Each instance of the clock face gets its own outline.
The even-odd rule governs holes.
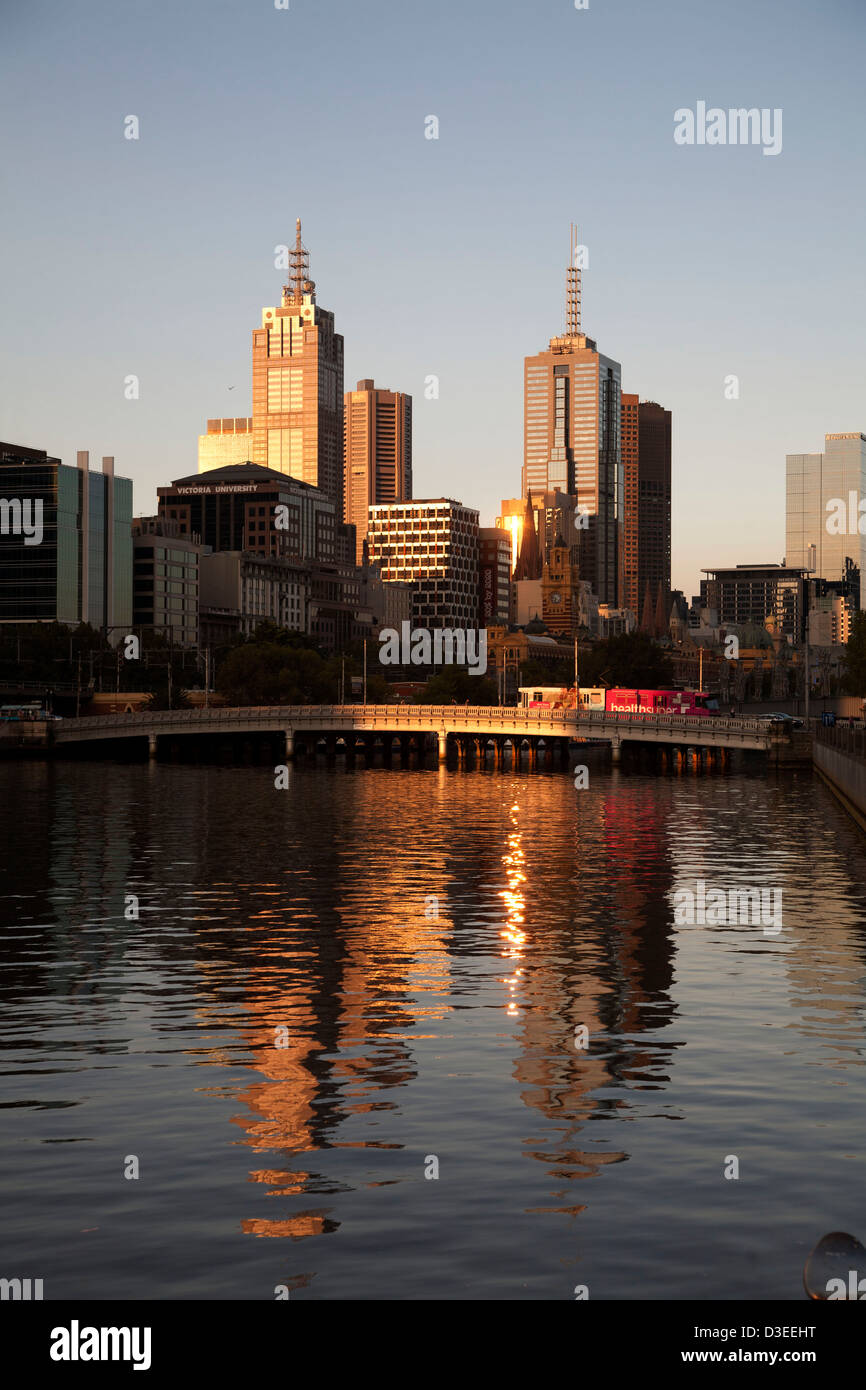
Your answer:
[[[557,592],[551,593],[551,602],[557,605],[561,603],[562,599],[561,594]]]

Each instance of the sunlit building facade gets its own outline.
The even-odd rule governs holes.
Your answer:
[[[368,510],[371,505],[410,500],[412,495],[412,397],[404,393],[376,388],[372,379],[362,379],[355,390],[346,393],[344,401],[344,521],[355,525],[357,538],[357,564],[361,563],[368,522]]]
[[[301,241],[301,227],[298,219],[295,245],[289,253],[290,274],[280,305],[263,308],[261,328],[254,330],[252,347],[253,435],[252,461],[316,487],[335,502],[338,519],[343,516],[343,337],[335,331],[334,315],[316,304],[315,284],[309,277],[309,256]]]
[[[786,456],[786,564],[809,570],[817,577],[833,581],[844,581],[852,563],[863,574],[866,563],[866,534],[860,534],[860,526],[866,533],[866,507],[862,515],[859,510],[861,498],[866,500],[866,435],[858,432],[825,435],[825,452],[814,454],[794,454]]]
[[[374,506],[369,511],[368,543],[370,560],[380,565],[384,582],[396,580],[413,585],[412,619],[418,626],[476,628],[478,621],[479,541],[479,513],[452,499],[439,498]]]
[[[198,447],[198,467],[200,472],[252,460],[253,424],[252,417],[208,419],[207,424],[207,433],[199,436]]]

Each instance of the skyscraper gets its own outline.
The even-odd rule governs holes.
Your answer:
[[[346,393],[344,404],[344,520],[357,528],[357,563],[361,564],[368,523],[368,509],[372,505],[411,500],[412,494],[412,397],[404,393],[376,388],[372,379],[358,381],[357,390]]]
[[[641,613],[639,605],[644,599],[639,580],[639,553],[638,546],[639,524],[639,396],[635,394],[621,393],[621,453],[624,482],[624,509],[622,535],[622,581],[620,591],[621,603],[639,618]]]
[[[56,621],[73,625],[83,621],[107,631],[113,644],[119,641],[119,633],[131,626],[133,616],[132,481],[115,475],[113,457],[102,457],[102,473],[90,471],[88,451],[77,453],[77,467],[71,467],[37,449],[2,443],[0,447],[0,490],[4,499],[4,538],[0,558],[0,622]],[[9,513],[16,505],[29,516],[39,516],[38,534],[28,536],[13,529],[7,540]]]
[[[559,490],[576,496],[578,508],[588,516],[582,559],[583,577],[591,582],[601,602],[618,603],[620,529],[623,521],[623,477],[620,449],[620,409],[621,369],[619,363],[599,353],[596,342],[582,332],[580,319],[581,305],[580,272],[577,260],[576,230],[573,226],[571,259],[567,274],[566,334],[551,339],[547,350],[525,359],[525,434],[522,491],[544,493]]]
[[[251,461],[253,421],[251,417],[208,419],[207,424],[207,433],[199,436],[198,453],[198,472]]]
[[[832,581],[844,581],[852,563],[863,574],[866,557],[866,537],[860,530],[860,500],[866,501],[866,435],[858,432],[825,435],[824,453],[788,455],[786,459],[786,562],[788,566],[812,570],[816,577]],[[861,606],[866,593],[861,583]],[[861,519],[866,532],[865,513]]]
[[[639,396],[625,393],[622,397],[622,455],[625,497],[622,554],[621,604],[632,612],[646,630],[666,631],[670,597],[671,548],[671,412],[654,402],[639,402]],[[653,617],[648,628],[643,622],[648,594]],[[663,609],[661,625],[658,618]]]
[[[281,306],[262,309],[262,327],[253,331],[253,396],[252,461],[300,480],[320,489],[336,503],[338,518],[342,517],[343,467],[343,337],[334,331],[334,314],[316,305],[315,284],[309,277],[309,255],[301,240],[301,219],[297,219],[295,247],[289,253],[289,279],[283,290]]]

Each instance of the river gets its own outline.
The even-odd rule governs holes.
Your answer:
[[[577,790],[569,772],[352,766],[317,759],[291,765],[288,788],[276,790],[272,766],[33,761],[0,765],[4,831],[0,992],[2,1275],[42,1278],[47,1298],[291,1299],[802,1299],[802,1265],[817,1239],[835,1229],[866,1239],[866,841],[816,776],[739,764],[727,773],[662,775],[590,761],[589,786]],[[675,922],[674,895],[697,885],[779,889],[783,926]]]

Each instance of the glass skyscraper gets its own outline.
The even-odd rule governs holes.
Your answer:
[[[786,487],[786,562],[787,566],[812,570],[815,576],[824,580],[842,582],[850,572],[848,561],[863,572],[866,547],[866,517],[859,510],[861,498],[866,504],[866,435],[854,432],[826,435],[824,453],[788,455]]]
[[[15,534],[10,525],[0,539],[0,623],[24,623],[56,621],[73,625],[83,621],[103,630],[129,628],[132,623],[132,481],[114,475],[114,458],[103,458],[103,473],[90,472],[87,452],[78,453],[77,467],[69,467],[40,450],[4,443],[0,444],[0,506],[5,501],[4,518],[16,515],[11,509],[19,502],[27,515],[40,517],[40,538]]]

